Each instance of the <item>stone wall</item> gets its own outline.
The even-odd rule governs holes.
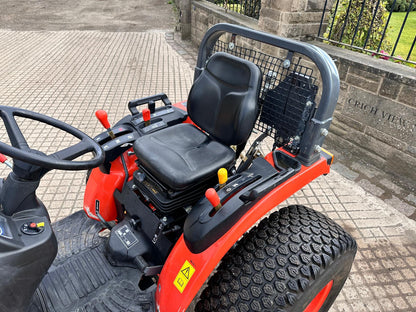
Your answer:
[[[360,158],[395,177],[402,186],[414,190],[416,178],[416,71],[412,68],[381,59],[375,59],[366,55],[316,42],[314,43],[319,46],[336,60],[341,82],[341,89],[337,107],[326,143],[340,152],[344,158]]]

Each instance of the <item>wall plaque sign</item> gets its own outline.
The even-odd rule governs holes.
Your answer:
[[[357,88],[351,87],[350,91],[344,103],[343,112],[348,116],[364,124],[374,128],[398,139],[404,141],[410,145],[416,146],[416,109],[396,102],[373,94]]]

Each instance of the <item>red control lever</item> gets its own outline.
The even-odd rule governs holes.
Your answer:
[[[108,120],[108,116],[106,111],[102,110],[97,110],[95,113],[95,114],[97,118],[106,129],[107,129],[111,128],[110,124]]]
[[[0,162],[5,164],[12,169],[13,169],[13,167],[11,163],[7,160],[6,156],[0,153]]]
[[[102,110],[97,110],[95,113],[95,114],[97,118],[107,131],[111,138],[114,139],[115,137],[115,136],[111,129],[111,126],[108,120],[108,116],[106,111]]]
[[[145,122],[145,126],[146,126],[150,125],[151,113],[149,109],[147,108],[146,108],[142,110],[142,114],[144,122]]]
[[[209,201],[216,211],[217,211],[222,207],[219,196],[218,195],[214,188],[210,188],[205,192],[205,196]]]

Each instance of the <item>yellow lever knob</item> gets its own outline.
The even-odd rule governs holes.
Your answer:
[[[228,178],[228,173],[226,169],[224,168],[220,168],[217,173],[218,175],[218,179],[220,186],[224,185],[227,182]]]

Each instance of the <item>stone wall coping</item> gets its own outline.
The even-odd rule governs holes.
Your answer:
[[[394,80],[398,80],[402,83],[416,87],[416,71],[415,69],[404,65],[381,59],[374,58],[365,54],[344,49],[318,41],[313,41],[312,44],[321,48],[334,58],[342,58],[347,63],[351,65],[358,64],[363,67],[361,69],[372,73],[378,75]]]
[[[258,26],[258,21],[255,19],[229,10],[229,11],[225,12],[225,9],[213,3],[203,0],[193,0],[192,5],[203,9],[208,10],[217,17],[222,19],[227,22],[251,28],[257,30],[261,30]]]

